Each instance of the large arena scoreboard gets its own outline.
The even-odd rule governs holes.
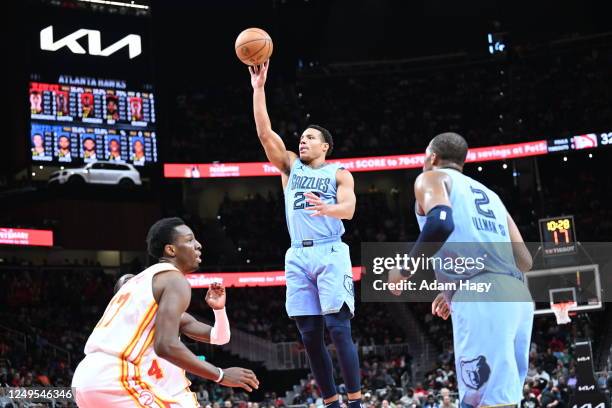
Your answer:
[[[106,160],[144,166],[158,162],[155,91],[152,82],[152,59],[149,35],[150,25],[146,17],[123,16],[53,7],[47,7],[44,12],[36,13],[31,23],[31,74],[26,98],[29,107],[30,129],[27,139],[32,163],[75,166],[99,160]]]
[[[29,91],[31,126],[30,137],[32,160],[38,162],[79,163],[106,160],[133,164],[139,166],[157,162],[157,145],[155,127],[156,119],[154,93],[128,88],[125,81],[109,80],[61,75],[56,83],[31,81]]]

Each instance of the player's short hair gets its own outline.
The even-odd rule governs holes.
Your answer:
[[[325,142],[329,144],[329,148],[327,152],[326,153],[326,157],[332,153],[334,145],[333,138],[331,132],[325,128],[321,126],[315,124],[307,125],[307,129],[310,128],[317,130],[321,133]]]
[[[165,245],[173,243],[176,232],[175,228],[186,224],[181,218],[175,217],[161,219],[154,223],[149,229],[146,240],[147,244],[147,250],[150,255],[156,259],[161,258],[164,254],[164,249]]]
[[[454,163],[463,166],[464,163],[467,156],[468,149],[468,145],[465,139],[459,134],[451,132],[447,132],[438,135],[433,138],[430,143],[431,149],[433,153],[436,153],[441,160]]]

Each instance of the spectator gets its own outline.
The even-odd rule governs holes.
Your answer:
[[[518,408],[540,408],[540,404],[537,398],[531,393],[531,389],[527,386],[525,386],[523,390],[523,398],[520,403],[520,407]]]
[[[553,408],[557,407],[562,404],[561,397],[558,388],[550,383],[546,386],[540,397],[540,403],[542,408]]]
[[[419,407],[420,403],[419,398],[415,396],[414,389],[412,388],[408,388],[405,393],[401,398],[399,402],[401,403],[402,408],[414,408]]]
[[[435,399],[433,394],[428,394],[425,403],[423,404],[423,408],[438,408],[440,407],[436,400]]]

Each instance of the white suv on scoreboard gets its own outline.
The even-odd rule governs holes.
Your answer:
[[[63,184],[67,183],[74,184],[81,184],[83,183],[96,184],[119,185],[123,187],[131,187],[135,185],[142,185],[140,174],[133,165],[129,164],[104,161],[98,161],[88,164],[81,168],[67,169],[53,172],[48,182],[50,184]]]

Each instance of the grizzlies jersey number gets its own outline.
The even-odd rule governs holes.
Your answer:
[[[522,274],[516,266],[511,248],[507,219],[507,210],[497,194],[479,182],[454,169],[438,169],[449,175],[452,181],[450,196],[450,200],[453,211],[454,230],[447,240],[446,243],[471,243],[467,245],[452,244],[443,246],[440,252],[447,256],[472,256],[467,253],[458,253],[460,248],[466,252],[481,253],[486,252],[488,256],[484,272],[491,272],[512,275],[522,280]],[[441,278],[445,277],[451,279],[458,278],[447,271],[437,271]],[[421,230],[427,217],[417,214],[417,219]],[[461,278],[469,278],[471,274],[463,274]],[[480,272],[475,272],[472,276]]]
[[[285,197],[285,207],[288,230],[292,241],[300,241],[308,239],[314,240],[336,236],[340,237],[344,232],[344,227],[341,220],[326,216],[320,216],[312,217],[313,210],[309,210],[309,205],[306,199],[305,193],[312,192],[321,198],[325,203],[332,204],[337,203],[337,196],[336,173],[341,165],[329,163],[317,169],[313,169],[296,159],[292,166],[284,193]]]

